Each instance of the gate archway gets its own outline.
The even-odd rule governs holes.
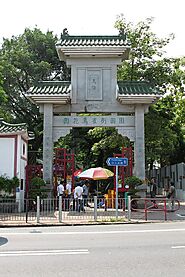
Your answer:
[[[68,133],[72,127],[82,126],[109,126],[116,127],[119,133],[129,138],[134,144],[134,174],[141,179],[145,179],[145,164],[144,115],[147,111],[150,104],[154,103],[161,96],[158,90],[150,84],[146,82],[137,82],[117,81],[117,67],[125,60],[129,58],[130,47],[127,43],[125,35],[111,36],[70,36],[65,33],[61,36],[61,40],[56,45],[57,52],[60,60],[66,62],[67,66],[71,68],[71,81],[48,81],[40,82],[35,86],[31,87],[26,93],[26,96],[33,102],[40,106],[40,110],[44,117],[43,156],[43,177],[50,187],[52,186],[53,174],[53,144],[59,137],[64,136]],[[97,117],[96,114],[102,114],[102,117]],[[86,116],[93,113],[93,116]]]

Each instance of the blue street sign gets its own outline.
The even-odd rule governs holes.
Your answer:
[[[128,158],[121,158],[113,157],[109,157],[106,162],[108,166],[128,166]]]

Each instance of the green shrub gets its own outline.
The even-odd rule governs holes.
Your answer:
[[[135,176],[133,176],[125,178],[125,186],[129,186],[128,191],[131,196],[135,196],[136,194],[139,190],[136,188],[142,184],[142,180],[139,178]]]
[[[43,199],[44,198],[48,197],[47,196],[46,184],[44,180],[42,178],[38,177],[34,177],[31,181],[29,190],[28,197],[31,199],[35,199],[36,201],[37,196],[38,196]]]
[[[14,189],[15,191],[16,187],[19,187],[19,179],[17,177],[13,177],[12,179],[9,178],[4,176],[0,176],[0,190],[2,190],[6,193],[11,194]]]

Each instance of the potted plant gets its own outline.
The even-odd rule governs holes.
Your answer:
[[[128,190],[127,191],[127,195],[130,195],[132,199],[131,205],[132,209],[137,209],[137,200],[132,200],[135,198],[139,198],[139,196],[137,194],[139,191],[138,187],[141,185],[142,185],[142,180],[139,178],[135,176],[132,176],[125,178],[125,186]]]

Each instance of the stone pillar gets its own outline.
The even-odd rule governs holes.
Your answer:
[[[44,104],[44,119],[43,142],[43,178],[47,184],[48,189],[53,189],[53,104]]]
[[[134,154],[134,174],[138,177],[144,180],[145,178],[145,148],[144,129],[144,106],[140,104],[141,105],[137,104],[135,108],[135,135]]]

